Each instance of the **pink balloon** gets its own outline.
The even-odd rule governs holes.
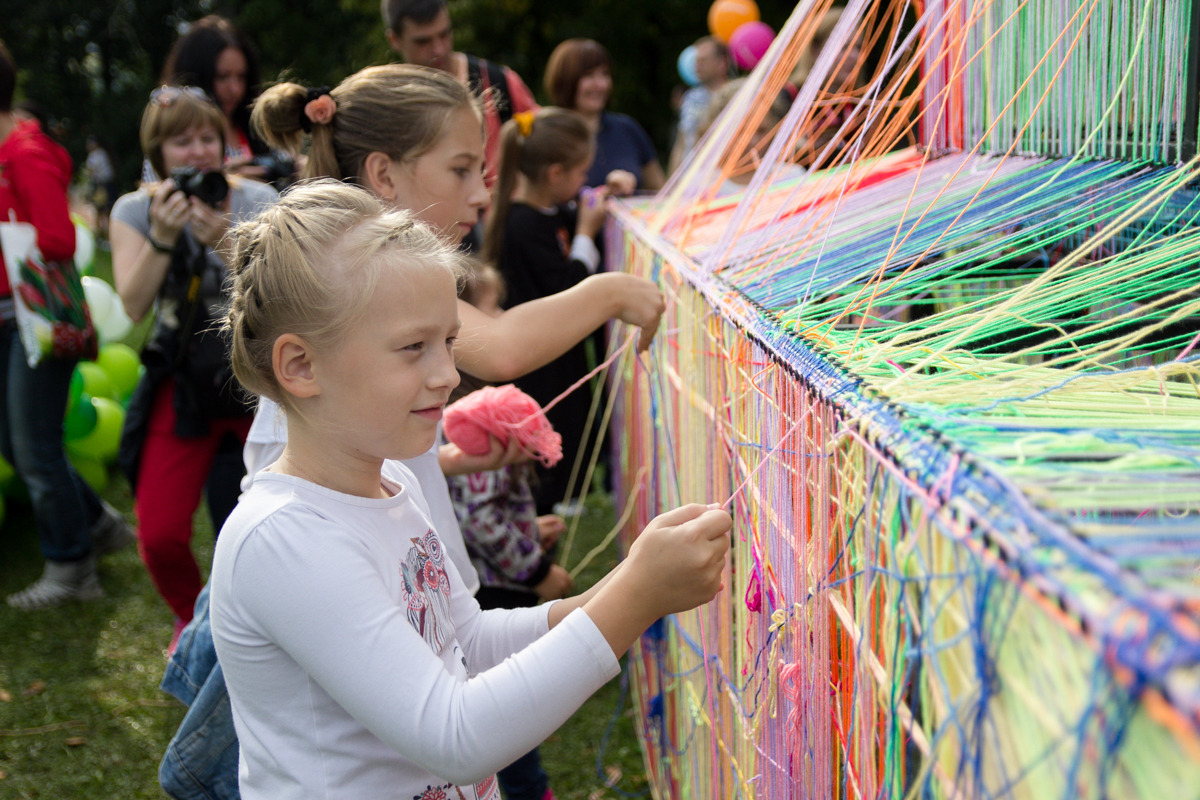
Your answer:
[[[728,47],[730,53],[736,66],[743,71],[752,70],[766,53],[775,36],[773,29],[766,23],[759,21],[751,21],[744,23],[737,28],[729,38]]]

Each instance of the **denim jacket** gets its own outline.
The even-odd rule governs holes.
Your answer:
[[[167,665],[161,688],[190,707],[169,745],[158,770],[160,783],[166,793],[177,800],[239,800],[238,775],[238,744],[223,672],[218,662],[210,627],[208,602],[209,588],[207,584],[197,598],[194,618],[181,633],[175,650]]]

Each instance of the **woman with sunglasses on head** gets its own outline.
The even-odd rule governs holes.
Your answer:
[[[114,282],[127,314],[138,321],[154,308],[156,314],[153,334],[142,355],[146,370],[131,403],[122,440],[121,464],[131,481],[139,527],[139,550],[158,589],[175,614],[177,633],[190,617],[203,581],[191,550],[192,518],[223,440],[232,437],[237,448],[244,444],[254,410],[245,403],[229,370],[225,344],[215,325],[227,298],[223,291],[228,266],[215,248],[232,223],[247,219],[277,199],[272,187],[222,174],[225,126],[222,111],[197,87],[164,86],[152,93],[141,122],[140,138],[144,153],[156,173],[167,179],[121,197],[113,209],[111,231]],[[240,474],[208,485],[208,506],[216,532],[237,501]]]

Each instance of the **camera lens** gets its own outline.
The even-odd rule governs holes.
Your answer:
[[[183,167],[172,171],[172,179],[176,185],[186,196],[194,197],[211,206],[215,207],[222,203],[228,195],[229,187],[224,174],[218,171],[199,171],[192,167]]]

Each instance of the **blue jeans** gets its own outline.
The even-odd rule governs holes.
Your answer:
[[[100,517],[102,510],[99,499],[68,462],[63,446],[63,423],[75,361],[45,357],[36,368],[30,368],[14,322],[0,323],[0,389],[4,398],[0,405],[0,451],[24,483],[29,493],[43,555],[47,560],[68,562],[81,560],[89,555],[92,545],[90,527]]]
[[[181,725],[169,744],[160,765],[159,774],[160,785],[169,796],[178,800],[236,800],[240,797],[238,781],[238,746],[228,693],[211,634],[208,603],[209,587],[207,583],[196,601],[193,619],[180,634],[176,649],[168,662],[161,688],[190,707]]]

